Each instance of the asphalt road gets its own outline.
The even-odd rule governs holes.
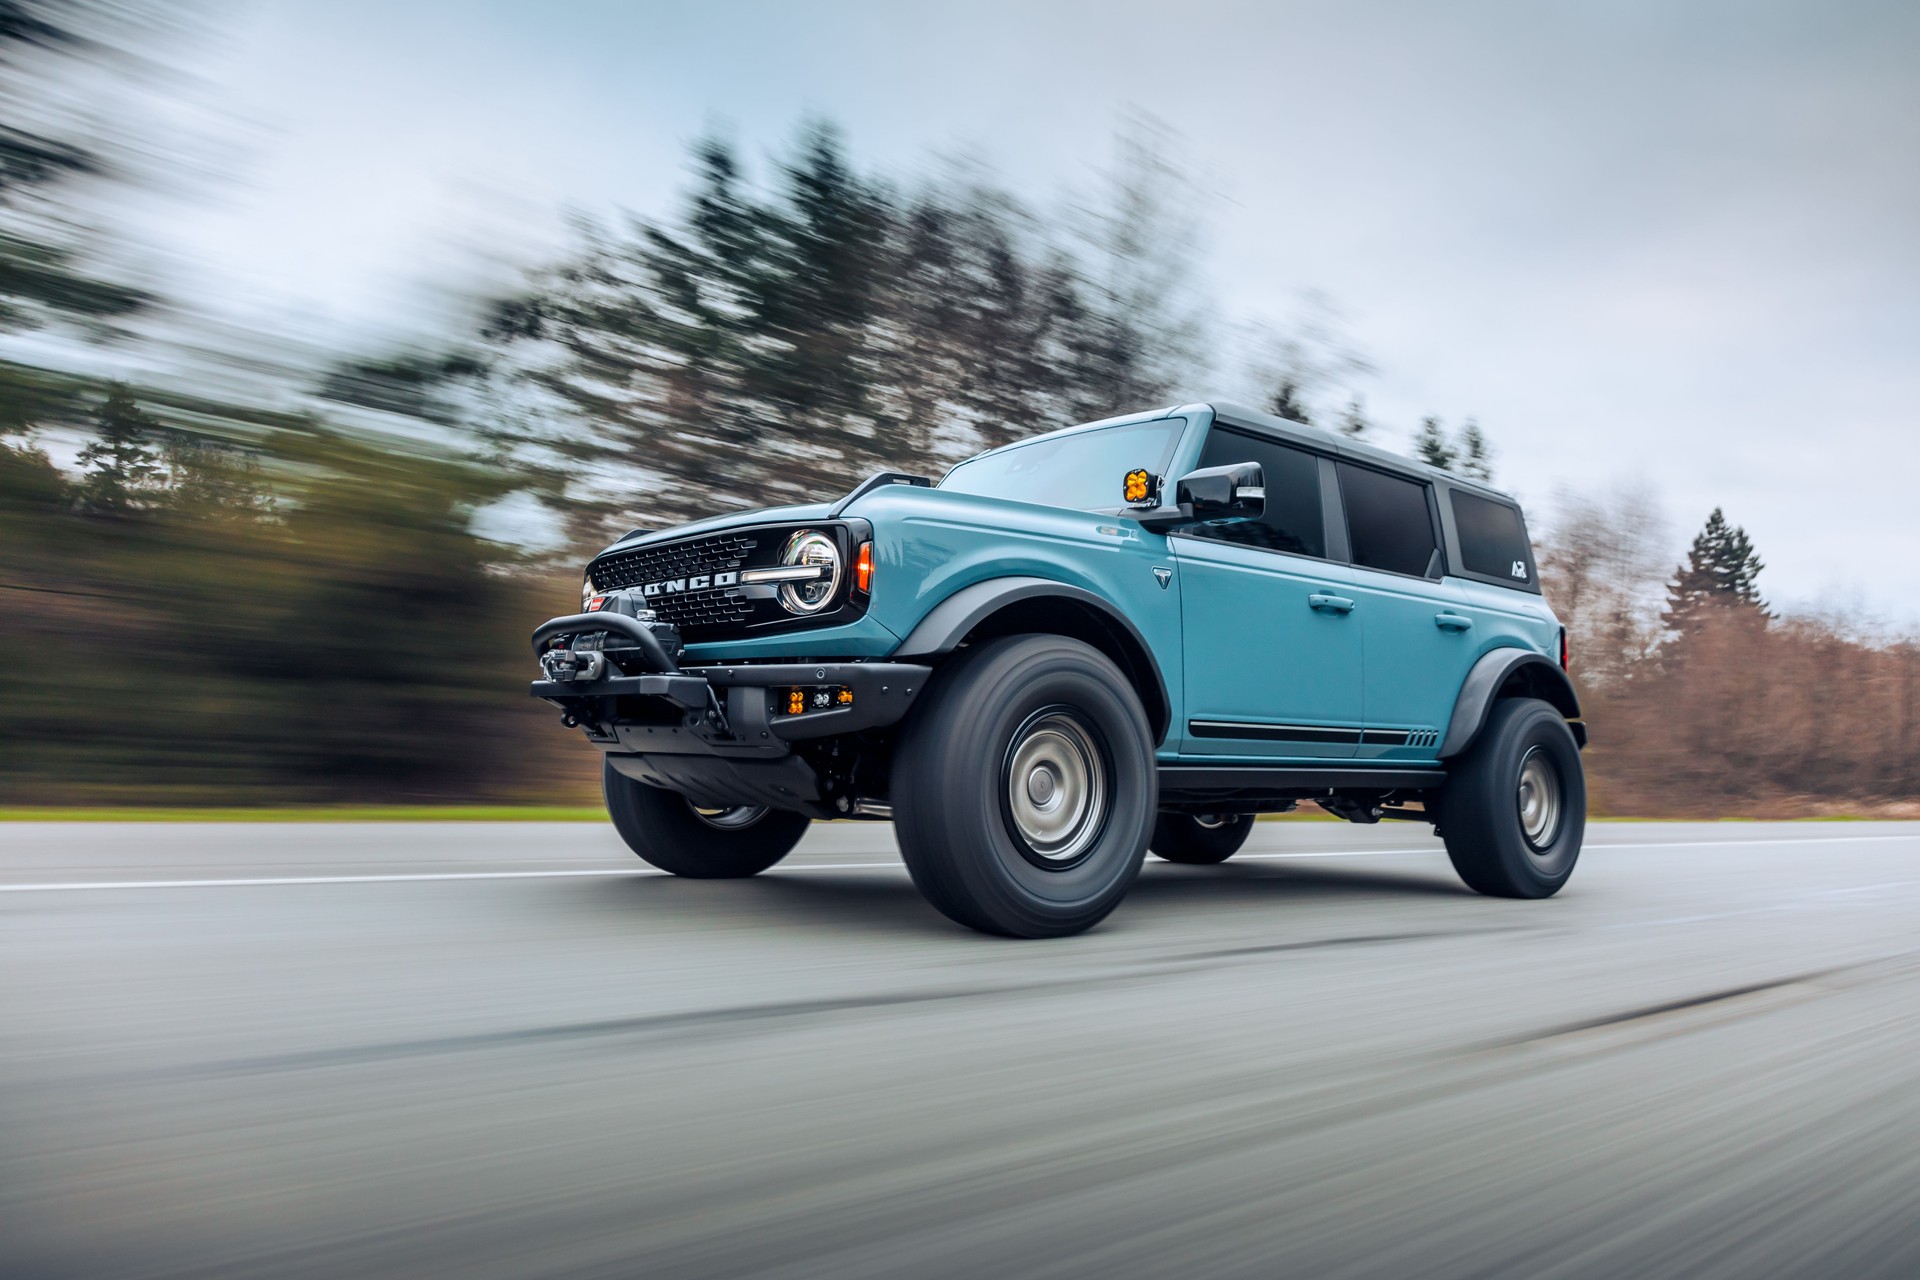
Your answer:
[[[645,873],[608,830],[594,825],[0,826],[0,1277],[77,1276],[1091,1276],[1912,1276],[1920,1273],[1920,825],[1598,825],[1568,890],[1540,904],[1479,899],[1462,889],[1424,828],[1264,823],[1243,858],[1214,869],[1151,862],[1127,904],[1094,934],[1052,943],[993,940],[955,929],[918,900],[882,827],[818,825],[792,860],[752,883],[693,883]]]

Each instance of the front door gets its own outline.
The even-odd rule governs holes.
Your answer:
[[[1271,759],[1349,758],[1357,751],[1362,710],[1363,616],[1356,610],[1344,567],[1327,562],[1320,459],[1305,450],[1215,426],[1198,465],[1205,467],[1254,461],[1263,468],[1266,513],[1259,519],[1211,522],[1186,528],[1168,539],[1181,585],[1186,723],[1180,727],[1182,755]]]

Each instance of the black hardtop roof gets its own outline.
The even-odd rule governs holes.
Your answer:
[[[975,457],[1011,450],[1051,436],[1208,412],[1217,422],[1270,435],[1295,443],[1423,480],[1437,482],[1518,506],[1516,498],[1482,483],[1344,435],[1225,400],[1210,400],[1139,411],[1043,433],[989,450]]]
[[[1217,421],[1227,425],[1256,430],[1386,469],[1428,480],[1442,481],[1448,485],[1517,505],[1512,496],[1485,484],[1336,432],[1223,400],[1215,400],[1178,406],[1164,412],[1168,414],[1189,414],[1199,410],[1210,410]]]

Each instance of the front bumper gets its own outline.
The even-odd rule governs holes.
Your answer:
[[[603,658],[594,679],[541,679],[531,682],[530,693],[561,708],[565,724],[581,729],[619,771],[649,784],[677,790],[703,804],[767,803],[789,808],[818,808],[826,797],[812,767],[795,755],[796,744],[890,726],[903,720],[933,671],[928,665],[872,661],[827,662],[719,663],[680,668],[637,621],[617,615],[583,614],[552,619],[534,631],[535,655],[550,654],[594,633],[624,637],[640,647],[616,651],[624,670]],[[790,713],[796,691],[804,710]]]

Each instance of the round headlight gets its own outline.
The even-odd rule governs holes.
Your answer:
[[[779,590],[780,601],[788,611],[800,614],[815,614],[828,607],[835,598],[842,574],[842,559],[838,546],[828,534],[815,530],[797,532],[788,540],[781,559],[782,566],[800,566],[816,568],[818,572],[810,578],[783,583]]]

